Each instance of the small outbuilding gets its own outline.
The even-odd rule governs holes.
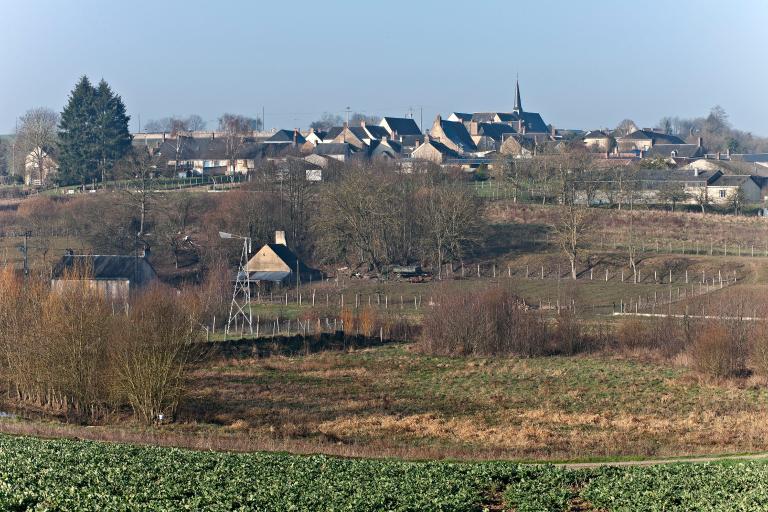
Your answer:
[[[107,300],[118,302],[127,301],[132,292],[150,285],[158,280],[158,276],[151,264],[142,256],[98,255],[82,255],[66,254],[53,269],[51,284],[53,290],[59,292],[66,292],[69,287],[86,282],[90,288],[96,290]]]
[[[286,244],[284,231],[277,231],[275,237],[275,243],[265,244],[248,262],[246,266],[250,281],[258,284],[262,283],[267,284],[287,285],[294,284],[298,282],[303,283],[322,280],[323,274],[319,270],[313,269],[304,264],[295,253],[288,248]]]

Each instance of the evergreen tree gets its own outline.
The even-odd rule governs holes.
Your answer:
[[[60,163],[59,180],[61,184],[88,183],[99,179],[103,181],[116,162],[130,150],[131,138],[128,128],[129,117],[122,99],[114,93],[104,79],[94,88],[87,77],[83,76],[70,94],[69,101],[62,114],[59,134],[61,159]]]
[[[129,117],[126,113],[126,109],[121,97],[113,92],[106,81],[102,79],[96,90],[95,103],[97,115],[97,125],[96,142],[99,152],[99,168],[102,182],[107,178],[115,163],[123,157],[129,150],[131,146],[131,137],[128,127]]]
[[[59,128],[60,169],[58,175],[58,181],[64,185],[79,183],[84,184],[91,179],[93,171],[98,167],[98,157],[94,150],[95,146],[94,128],[96,115],[94,102],[96,93],[87,76],[83,76],[70,94],[68,102],[62,113]]]

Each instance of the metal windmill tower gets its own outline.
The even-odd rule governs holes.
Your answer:
[[[218,232],[221,239],[238,239],[243,241],[243,246],[239,268],[235,282],[229,316],[225,332],[228,336],[234,325],[234,332],[242,332],[246,325],[251,335],[253,333],[251,303],[250,279],[246,268],[251,248],[251,238],[239,236],[224,232]]]

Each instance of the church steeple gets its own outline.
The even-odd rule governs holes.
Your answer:
[[[519,81],[516,77],[515,103],[513,111],[514,113],[519,114],[523,111],[522,108],[520,90],[519,85]]]

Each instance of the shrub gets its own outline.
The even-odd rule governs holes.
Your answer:
[[[418,346],[426,352],[445,355],[510,355],[533,356],[547,353],[551,348],[547,346],[549,331],[546,321],[538,312],[529,311],[521,299],[508,290],[498,288],[494,289],[454,294],[444,294],[437,299],[437,305],[424,317],[422,334]]]
[[[701,373],[719,377],[727,377],[732,375],[740,369],[739,363],[742,358],[734,345],[727,329],[723,323],[710,321],[698,332],[690,349],[691,358],[694,369]]]

